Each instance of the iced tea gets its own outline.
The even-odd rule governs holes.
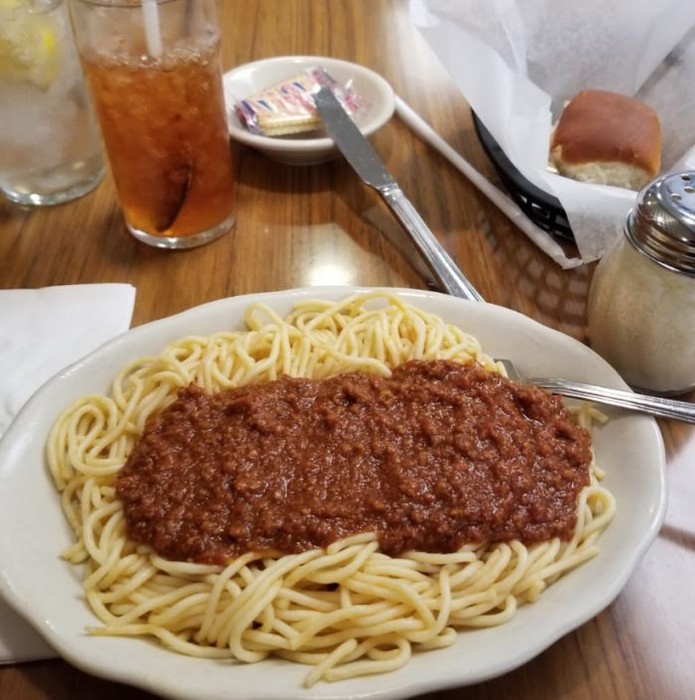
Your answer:
[[[162,237],[185,237],[215,228],[229,219],[233,210],[233,173],[216,46],[206,52],[181,49],[160,60],[145,58],[138,63],[101,57],[84,57],[83,62],[125,218],[131,229]]]
[[[205,243],[230,230],[234,221],[234,179],[219,57],[220,33],[212,0],[70,0],[70,6],[77,43],[128,229],[135,237],[151,245],[168,248],[187,248]]]

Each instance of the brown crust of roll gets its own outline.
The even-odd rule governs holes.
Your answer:
[[[553,134],[551,146],[551,159],[561,173],[564,166],[580,166],[586,164],[619,163],[642,170],[650,180],[658,173],[661,165],[661,129],[658,116],[652,108],[637,99],[612,92],[597,90],[587,90],[579,93],[567,104],[560,117]]]

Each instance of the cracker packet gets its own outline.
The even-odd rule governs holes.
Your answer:
[[[313,132],[322,129],[322,121],[316,110],[311,93],[320,86],[328,87],[336,96],[349,114],[353,114],[363,107],[364,101],[351,84],[341,85],[323,68],[318,66],[310,68],[287,80],[269,87],[242,100],[235,105],[235,112],[241,123],[253,134],[270,137],[274,137]]]

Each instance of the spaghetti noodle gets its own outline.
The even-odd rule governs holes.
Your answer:
[[[359,534],[319,549],[272,558],[249,552],[222,565],[167,561],[150,548],[127,539],[123,505],[116,496],[115,480],[149,418],[174,401],[180,389],[194,382],[208,392],[275,379],[282,375],[322,378],[351,370],[389,376],[392,368],[412,359],[443,359],[479,363],[490,371],[501,371],[471,335],[385,292],[351,297],[340,302],[302,301],[284,320],[262,304],[249,307],[245,316],[246,330],[184,339],[167,347],[159,356],[139,358],[124,368],[114,381],[110,395],[88,395],[68,408],[54,425],[47,447],[48,464],[77,541],[64,555],[70,563],[86,565],[84,584],[86,600],[104,625],[91,630],[95,635],[154,636],[171,649],[192,656],[255,662],[272,655],[314,666],[305,678],[305,685],[397,669],[406,663],[413,649],[440,648],[454,643],[457,629],[494,626],[511,619],[519,605],[536,601],[548,584],[597,553],[596,540],[615,512],[612,495],[599,485],[600,471],[593,465],[590,484],[580,492],[575,532],[569,542],[556,539],[527,546],[516,540],[495,544],[471,544],[454,553],[409,552],[393,558],[381,552],[374,534]],[[591,420],[586,410],[578,420]]]

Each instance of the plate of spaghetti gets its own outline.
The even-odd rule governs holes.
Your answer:
[[[131,330],[54,377],[31,398],[0,442],[1,594],[66,660],[95,675],[132,684],[169,698],[406,698],[433,690],[478,683],[516,668],[610,605],[660,528],[666,504],[663,443],[653,418],[564,402],[546,392],[509,381],[493,357],[511,357],[523,371],[627,388],[612,368],[586,346],[508,309],[418,290],[318,287],[219,300]]]

